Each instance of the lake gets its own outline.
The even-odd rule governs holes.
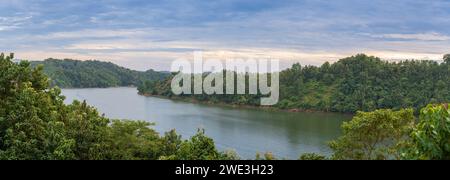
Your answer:
[[[233,149],[244,159],[253,159],[257,152],[272,152],[276,157],[290,159],[297,159],[301,153],[314,152],[329,155],[330,151],[326,142],[336,138],[341,134],[340,126],[344,120],[352,119],[349,115],[330,113],[309,113],[273,112],[255,109],[224,107],[190,103],[152,97],[138,96],[136,88],[122,87],[124,88],[88,89],[63,89],[62,94],[67,97],[66,103],[70,103],[74,100],[86,100],[90,105],[94,106],[107,117],[114,119],[120,119],[143,120],[156,123],[154,128],[161,133],[174,129],[184,138],[188,138],[196,133],[198,128],[204,128],[208,136],[213,138],[219,150]]]

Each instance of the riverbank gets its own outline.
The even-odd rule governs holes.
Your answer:
[[[54,86],[54,85],[50,87],[54,88],[65,89],[71,90],[82,89],[101,89],[118,88],[136,88],[138,87],[133,85],[127,86],[113,86],[97,87],[99,86],[95,87],[76,87],[64,86],[62,87],[58,86]]]
[[[350,115],[354,115],[353,113],[349,113],[335,112],[318,110],[308,109],[292,108],[294,109],[281,109],[276,107],[270,106],[260,106],[248,105],[232,104],[220,102],[206,101],[201,101],[194,98],[183,97],[177,96],[170,97],[159,95],[154,95],[146,93],[142,93],[138,92],[139,95],[147,97],[153,97],[171,100],[190,103],[207,105],[211,105],[223,107],[235,108],[246,109],[261,110],[271,112],[278,112],[299,113],[328,113],[337,114]]]
[[[331,151],[328,147],[326,142],[333,140],[342,135],[341,126],[343,122],[350,120],[351,116],[335,113],[295,113],[273,112],[269,109],[259,110],[262,108],[236,108],[220,107],[220,105],[205,105],[189,103],[190,99],[183,102],[165,98],[139,96],[137,90],[133,88],[122,87],[116,88],[62,89],[62,93],[66,98],[65,103],[70,104],[74,100],[85,101],[90,105],[97,108],[98,112],[111,119],[123,119],[147,121],[156,124],[152,127],[161,135],[173,129],[184,138],[188,138],[194,135],[198,128],[205,129],[207,135],[213,139],[219,151],[233,149],[244,159],[254,159],[257,152],[271,152],[277,157],[289,159],[298,159],[299,155],[305,153],[314,153],[330,155]]]

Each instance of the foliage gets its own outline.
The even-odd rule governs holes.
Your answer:
[[[276,158],[273,154],[272,152],[265,152],[265,153],[261,155],[262,154],[258,152],[255,157],[256,160],[276,160]]]
[[[430,105],[425,108],[421,110],[420,121],[419,123],[412,133],[411,132],[412,145],[405,153],[403,158],[408,159],[436,160],[450,159],[450,111],[447,104],[443,105]]]
[[[18,64],[12,63],[13,54],[6,57],[1,53],[0,58],[0,133],[0,159],[71,159],[75,156],[73,149],[75,146],[75,141],[67,136],[65,130],[64,123],[60,121],[60,115],[58,112],[63,103],[58,90],[54,89],[46,90],[48,80],[42,73],[42,66],[35,69],[29,69],[29,62],[21,62]]]
[[[218,159],[219,157],[219,153],[216,149],[214,142],[212,139],[206,136],[204,130],[198,130],[197,134],[192,137],[191,137],[190,141],[185,141],[181,144],[180,149],[177,153],[177,159],[184,160],[209,160]]]
[[[240,157],[237,152],[231,149],[227,149],[229,150],[225,150],[224,152],[220,153],[220,158],[218,159],[223,160],[240,160]]]
[[[445,63],[440,64],[428,61],[410,61],[398,63],[387,63],[376,58],[360,55],[355,57],[345,59],[333,64],[326,63],[320,67],[302,67],[298,64],[283,72],[282,78],[287,82],[281,89],[284,94],[280,103],[284,108],[306,107],[327,110],[350,112],[360,109],[368,109],[390,107],[395,110],[385,109],[369,112],[358,112],[352,121],[343,123],[343,136],[329,144],[334,153],[331,159],[450,159],[450,111],[447,105],[429,105],[421,110],[418,123],[415,127],[414,110],[400,108],[404,106],[420,107],[429,102],[440,102],[449,100],[449,55],[444,56]],[[204,130],[200,130],[188,140],[183,140],[174,130],[167,132],[162,137],[152,128],[150,123],[139,121],[111,120],[99,114],[97,110],[86,103],[76,101],[68,105],[64,104],[64,99],[59,88],[52,88],[42,65],[36,65],[33,69],[28,61],[12,62],[13,54],[7,56],[0,54],[0,160],[69,160],[124,159],[143,160],[150,159],[197,160],[236,160],[240,157],[233,151],[218,152],[212,139],[206,136]],[[245,95],[241,96],[211,96],[212,100],[231,103],[255,104],[258,95]],[[170,96],[170,77],[163,81],[143,83],[153,89],[150,93]],[[300,160],[321,160],[329,158],[316,154],[302,154]],[[271,152],[262,155],[258,153],[255,159],[275,160],[275,156]],[[200,95],[193,97],[202,100],[211,100],[207,96]],[[142,86],[140,90],[148,90]]]
[[[290,68],[280,72],[280,102],[274,106],[281,109],[307,109],[325,111],[352,113],[359,111],[373,111],[377,109],[391,109],[412,108],[416,111],[430,103],[442,103],[450,101],[450,55],[444,57],[446,63],[438,63],[434,61],[418,61],[414,60],[390,63],[377,58],[362,54],[342,59],[333,64],[325,63],[320,67],[295,64]],[[200,101],[204,101],[243,105],[259,105],[261,95],[252,95],[248,94],[240,95],[187,95],[183,94],[182,97],[191,98]],[[161,81],[145,83],[139,86],[139,93],[146,94],[173,97],[170,85],[173,75]],[[249,74],[246,74],[247,82]]]
[[[66,59],[62,60],[52,59],[48,59],[44,61],[38,61],[32,62],[33,66],[43,65],[45,74],[47,74],[51,79],[51,84],[63,88],[99,88],[123,86],[138,86],[145,81],[153,81],[165,78],[169,73],[157,72],[153,70],[149,70],[144,72],[136,71],[121,67],[109,62],[93,61],[82,61]]]
[[[300,160],[327,160],[327,157],[324,156],[319,154],[313,153],[304,153],[306,154],[302,154],[299,159]]]
[[[375,159],[379,159],[383,160],[390,159],[400,159],[400,149],[404,147],[404,143],[412,129],[415,121],[415,118],[411,109],[405,109],[397,111],[387,110],[377,110],[373,112],[358,112],[352,120],[348,122],[344,122],[342,126],[343,132],[343,136],[336,140],[330,143],[330,147],[334,152],[333,159],[354,159],[358,160]]]
[[[86,103],[76,101],[68,105],[64,104],[64,99],[59,88],[51,88],[47,77],[43,72],[42,64],[31,69],[29,62],[23,61],[16,63],[12,63],[13,55],[5,56],[1,53],[0,58],[0,159],[11,160],[91,160],[108,159],[147,160],[166,159],[238,159],[237,154],[230,152],[219,152],[215,147],[213,140],[205,136],[204,131],[200,131],[189,140],[182,141],[180,136],[173,130],[161,137],[157,132],[150,128],[152,124],[140,121],[111,120],[99,114],[97,110]]]
[[[158,159],[162,155],[163,147],[163,139],[160,138],[157,132],[149,128],[151,124],[147,122],[137,121],[122,121],[114,120],[111,125],[110,138],[110,153],[110,159],[118,159],[137,160],[154,159]]]
[[[356,117],[351,121],[343,124],[344,135],[337,140],[330,143],[330,146],[334,152],[332,159],[393,159],[416,160],[446,160],[450,159],[450,111],[447,104],[441,105],[429,105],[425,108],[421,109],[418,124],[413,126],[413,115],[411,109],[397,111],[387,110],[380,110],[368,113],[358,113]],[[308,159],[316,157],[307,155],[301,157]]]

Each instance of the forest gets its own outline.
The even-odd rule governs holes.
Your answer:
[[[50,79],[44,74],[42,64],[32,68],[29,62],[23,61],[16,63],[11,61],[15,55],[0,54],[0,160],[97,160],[101,159],[156,160],[227,160],[240,159],[234,151],[218,151],[212,138],[205,136],[205,130],[198,130],[197,134],[187,139],[183,139],[173,130],[161,135],[151,128],[151,123],[141,121],[119,120],[109,119],[102,115],[93,107],[84,102],[75,101],[70,104],[64,104],[60,88],[50,86]],[[328,144],[334,153],[328,157],[312,153],[300,155],[299,159],[303,160],[380,159],[418,159],[422,160],[439,159],[450,159],[450,111],[447,104],[434,103],[422,108],[419,116],[414,116],[414,110],[401,108],[398,110],[384,109],[367,112],[358,111],[351,121],[346,122],[342,125],[343,135]],[[272,153],[255,154],[255,159],[261,159],[272,160],[277,158]],[[430,62],[425,62],[419,66],[429,65],[428,69],[446,67]],[[360,56],[369,62],[382,63],[376,59]],[[437,77],[439,71],[426,73]],[[308,73],[301,68],[294,72]],[[434,92],[429,95],[435,97]],[[419,83],[421,78],[416,78]]]
[[[52,86],[57,86],[61,88],[100,88],[126,86],[139,86],[145,81],[151,81],[160,80],[169,75],[169,73],[163,72],[158,72],[151,69],[147,71],[143,72],[128,69],[109,62],[93,61],[83,61],[67,59],[62,60],[54,59],[48,59],[43,61],[35,61],[30,63],[34,67],[40,65],[44,65],[44,73],[50,77]]]
[[[429,60],[410,60],[398,62],[388,62],[376,57],[360,54],[352,57],[345,58],[331,64],[327,62],[319,67],[315,66],[295,64],[290,68],[280,72],[280,101],[274,107],[281,109],[300,111],[308,110],[317,111],[352,113],[359,111],[373,111],[377,109],[390,109],[413,108],[416,113],[428,104],[433,104],[450,102],[450,55],[445,55],[442,63]],[[204,94],[198,95],[183,94],[179,97],[212,103],[220,103],[259,106],[260,95],[253,95],[249,94],[241,95],[208,95]],[[177,74],[172,72],[172,75],[160,81],[146,81],[138,87],[140,94],[163,96],[171,98],[175,97],[171,90],[171,80]],[[250,74],[246,73],[247,81]]]
[[[81,160],[120,159],[135,160],[168,159],[234,159],[233,155],[226,152],[219,152],[215,147],[213,140],[205,136],[204,131],[199,130],[197,134],[189,139],[184,140],[173,130],[162,135],[151,129],[151,123],[141,121],[115,120],[106,118],[95,109],[84,102],[75,101],[68,105],[64,104],[60,88],[50,86],[50,80],[44,73],[42,64],[32,68],[30,62],[22,61],[18,63],[12,62],[13,54],[7,56],[1,53],[0,61],[0,160]],[[77,62],[68,60],[68,64]]]

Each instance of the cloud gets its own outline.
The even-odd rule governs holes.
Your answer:
[[[101,38],[116,38],[114,37],[130,38],[142,36],[151,33],[150,29],[143,30],[145,29],[120,29],[116,30],[106,29],[86,29],[84,30],[72,31],[56,32],[41,36],[38,36],[38,38],[45,39],[49,39],[53,40],[58,39],[80,39]]]
[[[439,34],[441,33],[419,33],[417,34],[390,34],[374,35],[371,37],[382,38],[392,39],[409,40],[430,41],[448,41],[450,40],[450,36]]]
[[[1,17],[0,15],[0,31],[12,30],[15,29],[19,28],[24,24],[29,21],[32,17],[33,16],[27,16],[23,17],[21,16],[9,16]]]
[[[365,53],[379,56],[386,59],[409,58],[440,58],[450,48],[450,3],[445,0],[428,1],[424,0],[411,1],[407,0],[390,1],[352,0],[330,1],[292,0],[279,1],[263,0],[250,0],[246,1],[234,0],[202,1],[189,0],[183,1],[151,1],[141,0],[123,1],[119,0],[75,1],[66,0],[56,1],[35,1],[15,0],[0,4],[0,27],[2,41],[10,42],[0,44],[0,49],[15,51],[19,57],[22,52],[25,59],[43,59],[47,57],[109,60],[133,68],[140,68],[152,66],[168,70],[170,60],[182,57],[191,57],[192,51],[199,50],[205,51],[205,56],[216,57],[269,57],[281,59],[285,62],[300,61],[304,64],[319,65],[325,61],[331,61],[358,53]]]

